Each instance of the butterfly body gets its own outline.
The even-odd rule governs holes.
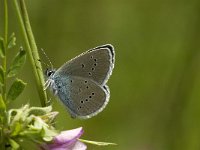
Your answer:
[[[109,89],[106,84],[106,83],[112,72],[114,65],[114,48],[110,45],[103,45],[90,50],[82,54],[67,62],[57,70],[51,70],[46,73],[48,77],[46,84],[46,87],[50,87],[51,90],[58,96],[61,101],[67,108],[69,112],[73,118],[77,118],[86,119],[96,115],[104,109],[107,104],[109,100],[110,94]]]

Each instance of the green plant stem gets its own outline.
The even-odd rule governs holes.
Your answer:
[[[22,32],[22,33],[25,43],[26,48],[28,52],[29,56],[33,69],[36,80],[37,89],[40,97],[40,101],[42,106],[47,106],[48,103],[46,91],[43,90],[44,80],[43,72],[42,70],[42,66],[39,60],[39,56],[36,44],[34,38],[31,28],[29,20],[28,15],[26,8],[26,6],[23,0],[20,1],[21,6],[20,8],[17,1],[18,0],[13,0],[14,2],[15,7],[17,15]],[[21,7],[21,12],[20,13],[20,9]]]
[[[8,37],[8,7],[7,0],[4,0],[4,45],[5,55],[3,59],[3,63],[4,75],[4,82],[2,91],[3,95],[3,97],[4,103],[6,100],[6,87],[7,89],[6,84],[6,76],[7,62],[6,55],[7,51]]]
[[[0,104],[2,105],[0,106],[4,105],[5,108],[3,109],[6,109],[6,104],[5,106],[6,98],[6,88],[7,90],[6,83],[7,77],[6,73],[7,65],[7,61],[6,57],[8,41],[8,5],[7,0],[4,0],[4,41],[3,45],[4,43],[4,47],[5,57],[4,55],[2,62],[3,60],[3,65],[4,75],[3,73],[4,79],[2,89],[2,97],[1,102],[5,104]],[[0,131],[0,149],[5,150],[5,137],[4,132],[3,129],[4,131],[5,120],[6,122],[6,117],[5,110],[1,110]]]

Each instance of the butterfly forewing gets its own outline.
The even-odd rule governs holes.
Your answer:
[[[114,50],[112,46],[110,45],[105,45],[90,50],[85,53],[82,54],[67,62],[56,71],[57,74],[61,74],[64,75],[82,77],[88,79],[90,79],[96,82],[101,85],[104,85],[108,79],[112,72],[112,70],[114,66]]]

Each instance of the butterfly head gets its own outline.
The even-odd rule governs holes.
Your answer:
[[[45,71],[45,75],[48,77],[52,76],[55,72],[56,70],[55,69],[51,69],[47,68]]]

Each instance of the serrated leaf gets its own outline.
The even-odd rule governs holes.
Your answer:
[[[5,56],[5,51],[4,44],[4,40],[1,36],[0,38],[0,56],[3,57]]]
[[[26,58],[26,54],[25,50],[21,49],[20,50],[17,54],[13,60],[9,69],[7,73],[8,78],[9,77],[12,77],[16,75],[20,70],[23,66],[25,62]]]
[[[9,38],[8,44],[7,47],[9,49],[15,46],[16,44],[16,40],[15,33],[12,33],[10,37]]]
[[[4,83],[4,71],[1,65],[0,68],[0,85],[3,85]]]
[[[15,100],[23,91],[26,85],[26,83],[19,79],[16,79],[12,85],[11,86],[9,90],[7,95],[7,99],[11,100]]]

